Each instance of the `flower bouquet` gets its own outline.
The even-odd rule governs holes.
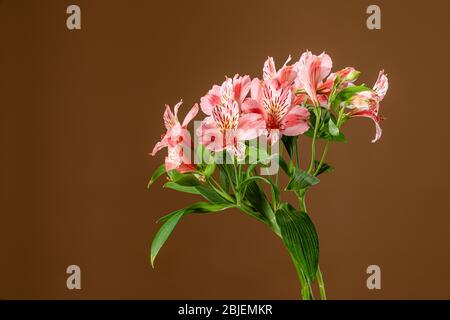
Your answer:
[[[200,108],[196,103],[181,122],[178,116],[181,101],[172,109],[167,105],[163,117],[167,131],[155,146],[152,155],[166,147],[168,151],[165,163],[158,167],[150,179],[149,186],[163,174],[168,175],[164,187],[202,197],[204,200],[170,213],[159,219],[162,224],[152,243],[150,258],[152,266],[159,251],[181,218],[189,214],[207,214],[235,208],[265,224],[282,240],[291,257],[297,273],[303,299],[314,299],[312,287],[317,282],[321,299],[326,299],[325,286],[319,264],[319,239],[314,225],[308,213],[305,200],[309,188],[319,183],[318,176],[334,169],[325,162],[330,143],[346,141],[341,129],[348,120],[357,117],[367,117],[374,121],[376,129],[374,142],[381,137],[379,103],[384,97],[388,88],[388,77],[381,71],[373,88],[354,84],[360,73],[350,66],[331,74],[332,61],[328,54],[315,55],[308,51],[303,53],[297,62],[290,64],[291,56],[278,71],[271,56],[264,63],[262,79],[236,75],[232,78],[228,78],[220,85],[214,85],[200,101],[200,107],[205,116],[201,122],[196,123],[193,138],[187,126],[196,116]],[[310,161],[300,166],[298,144],[310,141]],[[282,191],[293,193],[298,200],[298,207],[282,199]],[[317,140],[324,140],[324,145],[321,155],[317,156]],[[287,177],[287,184],[280,185],[280,169]]]

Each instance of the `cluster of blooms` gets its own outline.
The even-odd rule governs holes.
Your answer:
[[[334,99],[343,90],[353,85],[360,73],[350,66],[331,74],[332,60],[328,54],[315,55],[308,51],[303,53],[297,62],[290,64],[291,56],[278,71],[271,56],[264,63],[262,79],[236,75],[232,78],[228,78],[220,85],[214,85],[200,101],[200,108],[206,116],[197,131],[201,144],[211,151],[217,152],[225,150],[241,160],[245,155],[246,141],[254,139],[262,135],[267,135],[269,141],[275,143],[283,136],[299,136],[310,129],[310,108],[322,108],[330,110]],[[167,171],[175,169],[183,173],[197,170],[185,150],[193,145],[187,126],[200,110],[198,104],[194,105],[181,123],[178,119],[178,110],[182,102],[180,101],[174,108],[173,112],[167,104],[164,116],[164,123],[167,130],[161,141],[155,145],[152,155],[164,147],[168,147],[168,155],[165,161]],[[376,128],[376,134],[372,142],[377,141],[381,136],[379,104],[384,97],[388,88],[388,78],[381,70],[373,89],[355,90],[349,99],[341,102],[337,107],[346,111],[342,114],[347,118],[354,117],[368,117],[374,121]]]
[[[360,73],[350,66],[331,74],[332,64],[331,58],[326,54],[315,55],[305,51],[297,62],[291,64],[290,56],[278,71],[271,56],[264,63],[262,79],[236,75],[232,78],[228,78],[220,85],[214,85],[200,101],[200,106],[195,104],[180,123],[178,112],[182,102],[176,104],[173,111],[167,105],[164,115],[164,121],[167,132],[155,146],[152,155],[167,146],[168,152],[165,161],[153,174],[149,185],[166,172],[169,179],[163,186],[179,191],[202,196],[207,202],[198,202],[168,214],[159,220],[164,222],[154,239],[151,248],[151,264],[182,216],[191,213],[208,213],[236,208],[264,223],[278,236],[282,239],[296,267],[303,299],[314,299],[312,285],[317,281],[322,299],[326,299],[324,283],[319,264],[319,244],[318,235],[306,208],[305,197],[309,188],[319,183],[318,175],[333,170],[325,161],[330,142],[346,140],[340,129],[344,123],[354,117],[366,117],[373,120],[376,126],[375,143],[381,135],[379,108],[388,88],[388,77],[381,71],[373,88],[354,84]],[[311,158],[306,168],[301,169],[298,145],[300,135],[311,138]],[[213,157],[210,163],[192,163],[191,156],[194,145],[200,145],[201,155],[206,149]],[[186,126],[195,118],[200,108],[206,116],[196,130],[197,137],[194,142]],[[280,197],[281,190],[293,192],[298,199],[298,209]],[[326,141],[321,157],[316,158],[316,142],[319,138]],[[282,169],[289,179],[286,187],[280,184],[278,168]],[[258,156],[262,150],[264,155],[253,163],[250,152],[256,148]],[[278,147],[281,140],[290,158],[283,157],[283,150]],[[267,195],[267,189],[260,187],[263,182],[271,189],[271,201]],[[268,170],[267,159],[276,164],[275,170]],[[259,176],[255,170],[257,164],[265,168]],[[224,164],[220,159],[224,154],[231,161]],[[269,142],[270,155],[266,152],[267,144],[260,141]],[[261,175],[273,175],[266,178]],[[249,162],[246,166],[247,154]]]

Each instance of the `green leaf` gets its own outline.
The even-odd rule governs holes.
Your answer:
[[[369,88],[364,85],[360,85],[358,86],[350,86],[345,88],[338,93],[337,93],[333,102],[332,103],[334,109],[336,112],[342,102],[346,102],[347,101],[355,95],[356,93],[364,91],[371,91],[373,90]]]
[[[199,185],[194,187],[198,192],[201,195],[210,202],[219,204],[230,203],[225,199],[223,198],[212,189],[210,187],[202,185]]]
[[[333,172],[334,170],[334,168],[328,164],[324,162],[323,162],[317,174],[315,175],[317,176],[323,173],[329,172]],[[318,166],[320,162],[321,161],[315,160],[315,166],[314,171],[316,171]]]
[[[294,171],[291,179],[286,188],[286,190],[295,191],[296,191],[307,188],[307,187],[318,184],[320,181],[319,179],[296,167],[294,167]]]
[[[230,187],[229,184],[229,180],[227,176],[227,174],[222,166],[219,165],[219,170],[220,168],[219,174],[219,178],[222,188],[227,192],[228,192]]]
[[[246,193],[245,197],[255,209],[263,215],[265,221],[272,221],[274,218],[274,213],[270,204],[265,194],[256,183],[255,181],[252,181],[247,184]]]
[[[177,210],[167,215],[158,221],[164,221],[164,224],[160,228],[154,238],[152,242],[150,256],[150,261],[153,268],[154,266],[154,262],[157,255],[162,247],[169,237],[182,216],[186,214],[193,213],[205,213],[216,212],[221,211],[234,206],[233,204],[223,205],[225,204],[212,204],[203,202],[199,202],[189,207],[183,209]]]
[[[319,262],[319,239],[314,225],[307,214],[303,212],[297,212],[290,204],[284,203],[280,207],[280,208],[276,213],[276,219],[280,229],[283,241],[294,263],[306,276],[311,283],[315,280]]]
[[[279,202],[280,194],[278,187],[270,180],[261,176],[253,176],[249,178],[242,183],[241,188],[245,187],[245,186],[253,181],[260,180],[266,183],[270,186],[273,193],[274,200],[277,202]]]
[[[331,118],[330,118],[328,122],[328,128],[331,135],[335,137],[339,135],[339,130],[336,125]]]
[[[193,194],[200,194],[196,187],[194,186],[186,186],[180,185],[175,182],[170,181],[166,183],[165,183],[163,187],[171,189],[182,192]]]
[[[345,136],[342,132],[338,132],[340,133],[337,136],[327,135],[324,137],[324,139],[336,142],[342,142],[346,143],[347,141],[346,137]]]
[[[151,246],[151,250],[150,259],[152,267],[154,267],[154,262],[157,255],[159,251],[170,235],[184,213],[184,209],[177,211],[172,215],[168,218],[158,231],[154,238]]]
[[[291,136],[284,136],[283,134],[282,139],[281,139],[291,159],[292,158],[295,156],[295,147],[297,143],[297,137]]]
[[[235,206],[235,204],[231,203],[216,204],[207,202],[198,202],[194,204],[183,209],[177,210],[170,213],[160,218],[159,218],[157,222],[164,222],[168,220],[171,216],[176,215],[178,211],[183,210],[184,210],[184,214],[201,213],[211,213],[221,211]]]
[[[211,202],[221,204],[226,203],[230,203],[225,199],[223,198],[212,189],[208,186],[204,185],[192,185],[194,186],[187,185],[181,185],[176,182],[170,181],[163,185],[166,188],[172,189],[178,191],[193,194],[201,195],[207,200]]]
[[[149,188],[160,176],[166,172],[165,165],[166,164],[162,164],[155,170],[151,177],[150,181],[148,183],[147,188]]]

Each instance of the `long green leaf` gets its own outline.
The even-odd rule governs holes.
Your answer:
[[[161,227],[158,231],[154,238],[151,246],[151,250],[150,259],[152,267],[154,267],[154,261],[159,251],[170,235],[184,213],[184,209],[176,211],[173,215],[171,215]]]
[[[162,247],[169,237],[182,216],[186,214],[195,213],[205,213],[216,212],[221,211],[234,206],[233,204],[213,204],[204,202],[200,202],[193,205],[183,209],[177,210],[165,216],[158,220],[164,222],[164,223],[158,231],[153,240],[151,247],[150,260],[152,267],[154,267],[154,262],[157,255]]]
[[[289,183],[286,188],[286,190],[295,191],[297,191],[319,183],[320,181],[319,179],[296,167],[294,167],[294,171],[291,179]]]
[[[195,186],[186,186],[180,185],[175,182],[170,181],[166,183],[165,183],[163,187],[171,189],[182,192],[193,194],[201,194]]]
[[[166,172],[165,165],[166,164],[162,164],[155,170],[151,177],[150,181],[148,183],[147,188],[148,188],[162,175]]]
[[[228,201],[219,195],[213,190],[209,186],[203,185],[181,185],[176,182],[170,181],[166,183],[165,182],[164,187],[167,188],[182,192],[193,194],[201,195],[207,200],[213,203],[220,203],[218,204],[228,203]]]
[[[308,278],[310,282],[313,282],[316,276],[319,262],[319,239],[314,225],[307,214],[303,212],[298,212],[289,204],[284,203],[280,207],[276,214],[277,222],[280,228],[283,241],[286,247],[289,252],[294,263]]]
[[[231,203],[216,204],[205,202],[198,202],[181,210],[184,210],[184,214],[199,213],[208,213],[221,211],[230,208],[234,207],[235,205]],[[158,219],[157,222],[163,222],[167,221],[170,217],[176,214],[179,210],[170,213]]]
[[[252,181],[247,184],[245,197],[256,210],[256,211],[261,213],[264,220],[268,222],[274,220],[274,213],[270,204],[265,194],[256,183],[255,181]]]

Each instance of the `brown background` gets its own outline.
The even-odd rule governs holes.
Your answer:
[[[271,54],[280,65],[290,53],[296,60],[306,48],[316,53],[325,50],[332,56],[336,69],[350,65],[362,71],[361,81],[372,85],[381,67],[390,75],[390,89],[382,105],[382,113],[389,119],[383,123],[384,135],[378,144],[370,144],[375,129],[369,120],[359,118],[343,128],[350,143],[333,145],[329,160],[337,169],[312,190],[307,202],[321,238],[321,262],[330,299],[450,298],[448,151],[450,110],[448,104],[449,76],[449,1],[377,1],[382,11],[382,31],[369,31],[366,27],[366,8],[372,1],[56,1],[24,1],[0,0],[1,211],[0,230],[0,298],[115,298],[164,299],[181,298],[296,299],[299,295],[295,272],[281,242],[263,225],[236,211],[204,216],[190,216],[183,219],[159,255],[155,271],[148,264],[149,245],[157,229],[156,218],[195,201],[192,196],[161,189],[161,182],[149,191],[145,187],[152,170],[163,160],[163,152],[154,158],[147,155],[163,131],[162,116],[164,103],[174,104],[181,98],[185,100],[184,112],[214,84],[222,82],[224,75],[245,74],[260,76],[265,58]],[[72,263],[82,268],[82,291],[67,291],[65,268]],[[82,9],[82,31],[66,30],[66,7],[75,2]],[[378,264],[382,269],[382,290],[369,291],[365,286],[367,265]]]

